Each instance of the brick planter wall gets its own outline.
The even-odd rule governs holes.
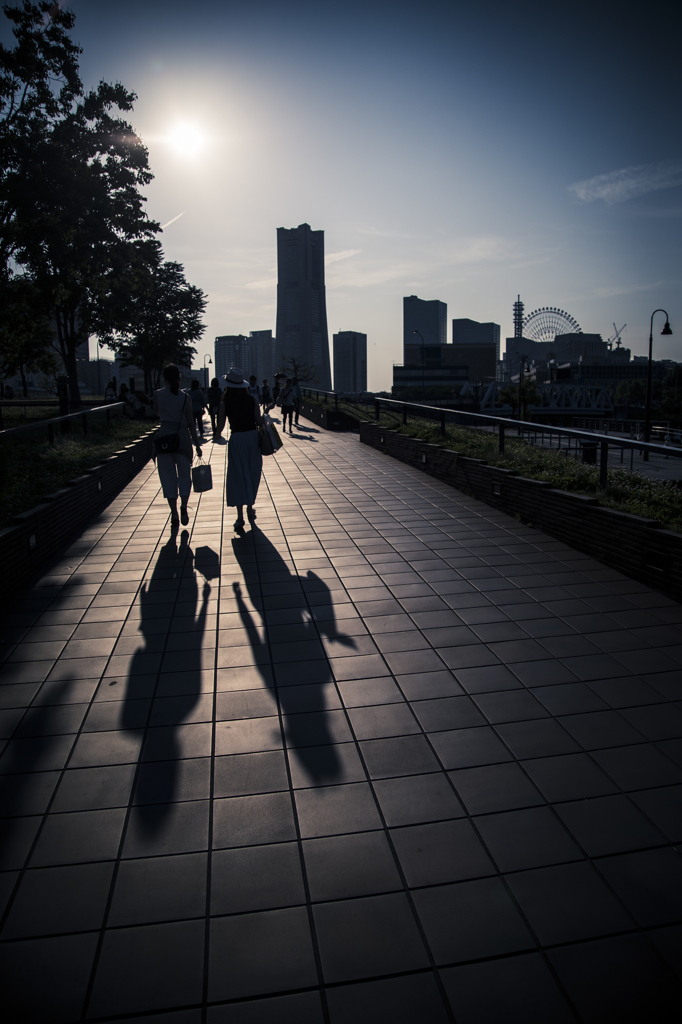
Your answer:
[[[7,602],[62,549],[71,541],[92,517],[105,508],[152,457],[154,429],[53,494],[42,504],[13,518],[12,525],[0,530],[0,603]]]
[[[358,430],[359,420],[342,411],[336,411],[333,404],[327,405],[318,405],[303,398],[301,404],[301,414],[313,422],[327,430]]]
[[[361,422],[359,440],[470,494],[492,506],[509,513],[632,577],[682,600],[682,534],[661,528],[657,521],[599,506],[596,498],[563,492],[544,482],[523,478],[512,471],[488,465],[485,461],[464,457],[453,451],[379,426],[372,422]]]

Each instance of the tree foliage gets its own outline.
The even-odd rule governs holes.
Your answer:
[[[279,376],[285,376],[292,379],[298,378],[299,383],[315,384],[319,382],[319,376],[314,365],[305,362],[292,355],[283,356],[280,368],[277,372]]]
[[[0,300],[4,314],[0,323],[0,378],[20,376],[22,383],[23,396],[27,396],[27,373],[51,374],[56,370],[57,360],[51,346],[54,338],[54,328],[42,303],[40,292],[30,278],[18,276],[9,281],[0,282]]]
[[[120,330],[111,332],[102,338],[116,353],[123,366],[137,366],[144,371],[146,392],[158,387],[163,367],[171,362],[187,366],[197,351],[190,343],[201,337],[205,329],[201,318],[207,302],[200,288],[187,284],[181,264],[167,261],[160,262],[149,270],[129,303],[127,324]]]

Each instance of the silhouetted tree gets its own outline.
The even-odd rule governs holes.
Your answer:
[[[313,384],[319,382],[319,376],[314,366],[308,363],[303,361],[292,355],[284,355],[281,364],[277,374],[292,378],[297,377],[299,382]]]
[[[54,328],[45,309],[41,305],[41,296],[33,281],[26,277],[16,277],[8,281],[0,281],[0,302],[3,312],[0,322],[0,377],[5,378],[17,376],[21,377],[23,396],[27,397],[27,373],[39,373],[48,375],[56,370],[57,358],[51,346],[54,338]]]
[[[202,290],[187,283],[181,264],[165,261],[151,268],[128,303],[128,323],[121,329],[99,337],[114,349],[122,366],[136,366],[143,370],[147,393],[158,387],[162,369],[171,362],[187,365],[197,350],[190,343],[199,339],[206,328],[201,320],[206,304],[206,299]]]

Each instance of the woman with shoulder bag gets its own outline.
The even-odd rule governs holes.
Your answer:
[[[242,370],[232,366],[225,377],[226,389],[220,404],[219,429],[220,434],[227,418],[230,426],[227,456],[226,504],[237,508],[237,518],[234,525],[237,530],[244,527],[243,506],[247,505],[247,517],[252,521],[257,517],[254,507],[262,472],[262,457],[259,441],[259,428],[264,425],[259,405],[249,392],[248,382],[244,380]]]
[[[187,505],[191,484],[192,441],[200,458],[202,453],[195,425],[191,401],[185,392],[180,391],[181,374],[177,366],[171,363],[162,370],[166,386],[154,393],[154,406],[161,422],[157,438],[157,464],[160,482],[171,511],[171,526],[188,525],[189,521]],[[158,441],[166,441],[167,451],[159,450]],[[181,500],[180,518],[178,517],[177,504],[178,492]]]
[[[280,393],[279,400],[281,404],[283,431],[286,432],[287,416],[289,420],[289,433],[293,434],[293,416],[295,409],[295,394],[293,384],[291,379],[287,378],[285,384]]]

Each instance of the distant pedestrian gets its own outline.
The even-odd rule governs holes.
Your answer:
[[[268,407],[271,400],[271,391],[267,379],[263,379],[261,387],[261,391],[263,407],[266,411]]]
[[[199,432],[202,438],[202,440],[204,436],[203,413],[208,404],[205,396],[203,392],[200,388],[199,381],[195,379],[191,383],[191,387],[189,393],[193,415]]]
[[[300,385],[297,377],[294,377],[292,382],[295,411],[294,420],[295,425],[298,425],[302,398]]]
[[[167,386],[155,392],[154,405],[160,420],[159,437],[178,433],[180,444],[174,453],[157,454],[157,466],[162,489],[171,511],[171,526],[188,525],[189,521],[187,505],[191,487],[192,440],[199,458],[202,454],[190,399],[186,392],[180,390],[181,371],[174,363],[164,367],[163,376]],[[181,500],[180,520],[177,511],[178,492]]]
[[[207,393],[208,407],[212,428],[213,440],[215,441],[218,435],[217,430],[219,406],[223,393],[217,378],[213,378]]]
[[[258,429],[263,423],[258,401],[254,398],[240,368],[232,367],[224,377],[226,388],[220,405],[219,430],[221,434],[227,418],[230,426],[227,456],[227,472],[225,497],[227,506],[237,508],[237,518],[234,525],[237,530],[245,525],[242,506],[247,505],[247,516],[252,522],[256,516],[254,505],[259,488],[262,470],[262,457],[259,442]]]
[[[276,375],[274,379],[274,384],[272,392],[272,407],[274,408],[278,403],[279,396],[281,391],[280,380],[280,376]]]
[[[260,387],[258,384],[256,375],[251,374],[249,380],[249,385],[248,389],[250,394],[257,402],[260,405],[262,401],[262,392]]]
[[[293,415],[295,411],[295,403],[293,382],[290,378],[286,378],[285,384],[280,393],[279,398],[282,410],[283,424],[283,431],[286,432],[287,416],[289,419],[289,433],[293,434]]]

